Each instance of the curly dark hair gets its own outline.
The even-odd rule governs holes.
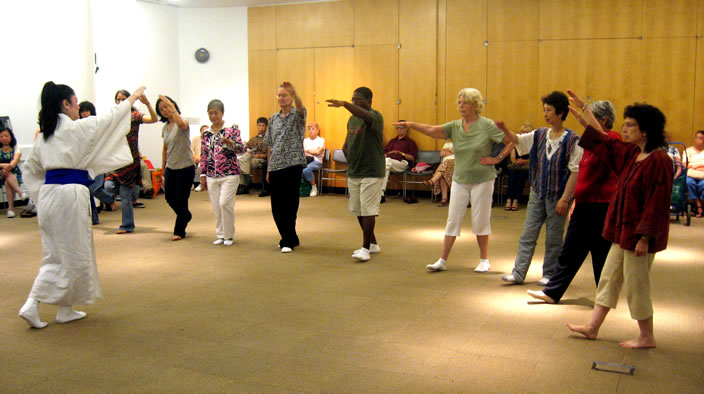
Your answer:
[[[554,91],[549,94],[541,98],[543,104],[550,105],[554,107],[557,114],[562,116],[560,118],[564,121],[566,119],[569,112],[569,101],[567,96],[562,92],[558,91]]]
[[[667,146],[665,138],[665,130],[666,118],[662,111],[656,107],[645,103],[635,103],[626,107],[624,111],[624,117],[636,120],[641,131],[646,133],[646,140],[645,151],[650,152],[659,148],[663,148]]]

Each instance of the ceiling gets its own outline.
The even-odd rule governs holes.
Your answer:
[[[258,6],[293,3],[300,3],[319,2],[325,0],[137,0],[140,1],[162,5],[173,6],[183,8],[218,8],[237,7]]]

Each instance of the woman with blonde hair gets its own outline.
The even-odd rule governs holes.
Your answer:
[[[471,202],[472,230],[476,237],[479,249],[480,264],[475,268],[475,272],[488,272],[490,265],[488,257],[488,242],[491,231],[490,224],[491,209],[494,180],[497,175],[494,163],[485,159],[490,156],[493,145],[501,142],[505,139],[504,134],[490,119],[480,116],[484,106],[483,99],[480,92],[473,88],[465,88],[458,93],[457,104],[460,118],[442,125],[431,125],[407,121],[397,122],[393,125],[407,126],[433,138],[452,140],[455,154],[455,167],[452,181],[448,215],[441,257],[435,263],[427,265],[427,269],[434,272],[446,270],[446,262],[456,238],[460,235],[461,225],[469,202]],[[503,159],[512,149],[512,145],[508,144],[499,155],[499,159]]]

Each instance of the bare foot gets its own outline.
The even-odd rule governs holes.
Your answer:
[[[120,229],[120,230],[117,231],[116,234],[124,234],[129,233],[125,230]]]
[[[175,235],[172,237],[172,241],[178,241],[184,239],[181,236]]]
[[[545,294],[544,293],[543,291],[539,291],[527,290],[527,293],[534,298],[542,300],[546,303],[551,304],[555,304],[555,300]]]
[[[596,339],[597,335],[598,332],[591,327],[587,325],[573,325],[569,323],[566,323],[567,327],[572,331],[575,332],[580,333],[586,337],[588,339],[592,340]]]
[[[642,349],[655,348],[656,346],[655,340],[653,336],[645,337],[640,335],[639,337],[620,343],[621,347],[632,349]]]

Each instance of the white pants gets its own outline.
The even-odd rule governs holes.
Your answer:
[[[239,175],[233,175],[224,177],[216,178],[207,177],[207,183],[209,196],[216,221],[216,234],[217,238],[230,239],[234,239],[234,213],[235,197],[239,182]]]
[[[385,191],[391,171],[396,172],[405,172],[408,168],[408,162],[405,160],[400,161],[386,157],[385,162],[386,170],[384,179],[382,185],[382,192]]]
[[[445,231],[445,235],[458,237],[460,235],[462,222],[467,209],[467,206],[471,199],[472,230],[475,235],[489,235],[491,232],[490,222],[492,198],[494,183],[494,179],[478,184],[460,184],[454,181],[452,183],[447,222]]]

